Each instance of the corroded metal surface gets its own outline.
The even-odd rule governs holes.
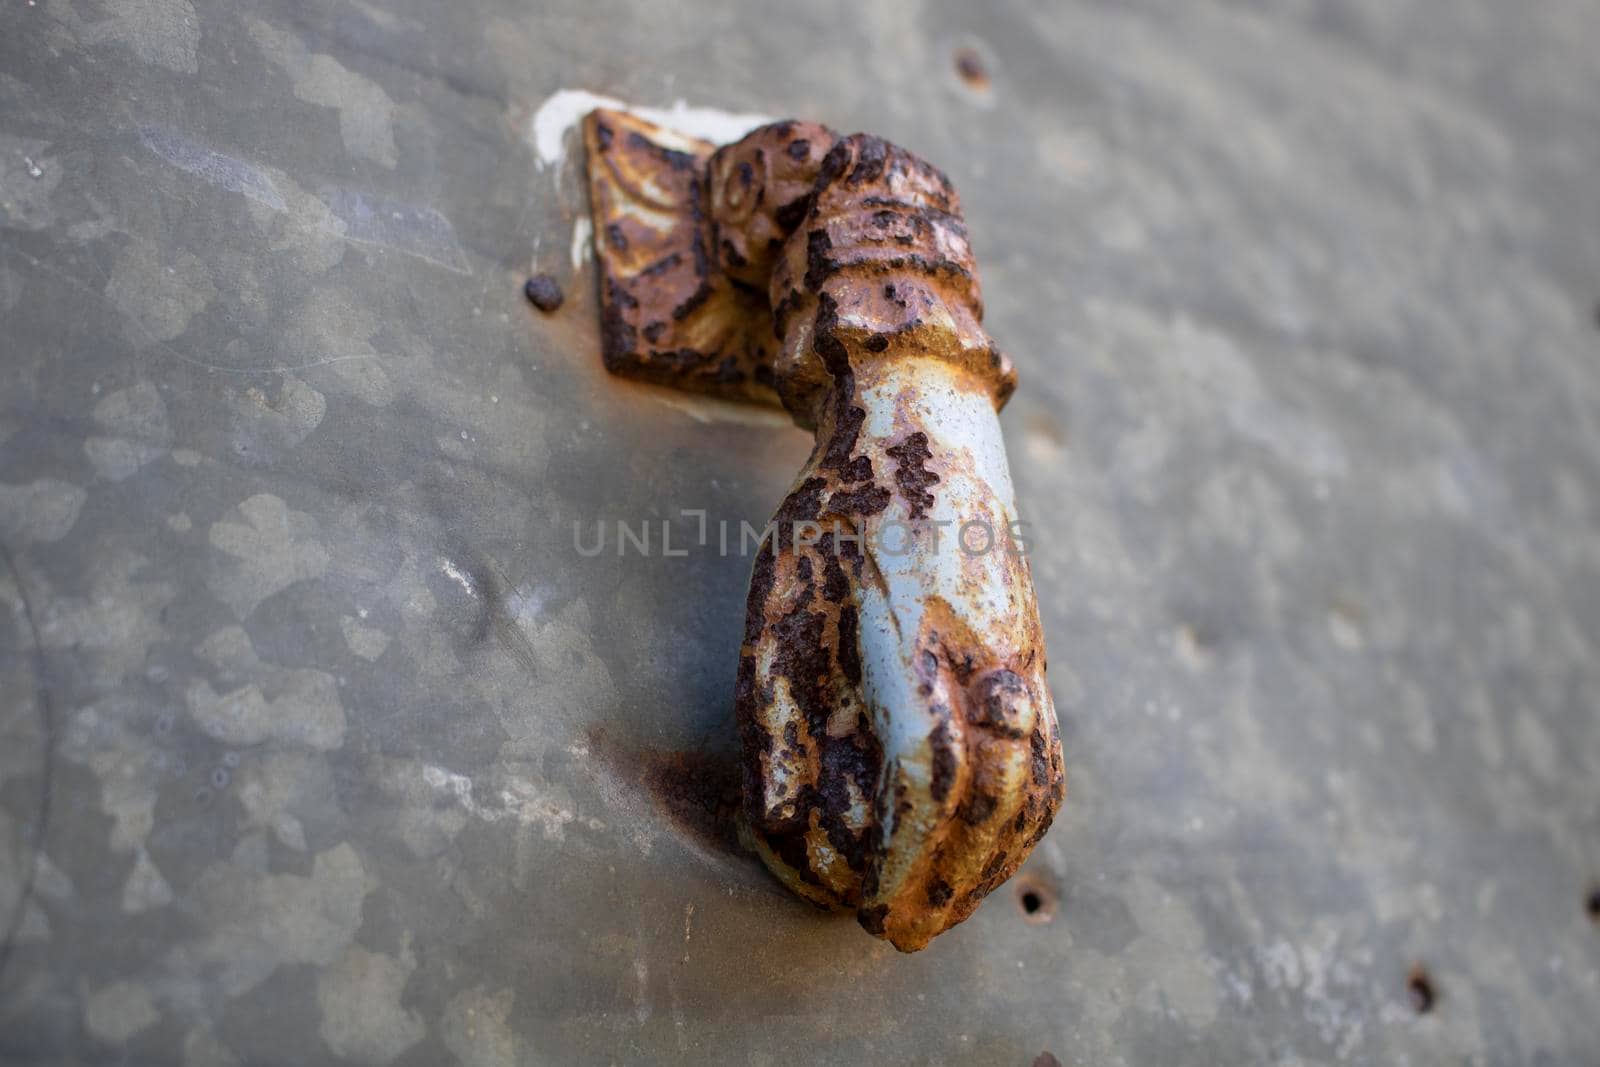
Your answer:
[[[772,386],[798,424],[816,429],[816,446],[775,516],[771,542],[755,559],[735,703],[743,752],[743,837],[787,886],[812,903],[855,911],[863,928],[911,952],[970,915],[984,897],[1013,874],[1048,829],[1063,795],[1064,773],[1042,635],[997,415],[1015,387],[1015,372],[981,326],[981,295],[957,195],[944,174],[906,151],[868,134],[841,138],[820,125],[787,121],[764,127],[714,153],[631,115],[598,109],[585,122],[607,368],[655,382],[743,394],[754,384]]]

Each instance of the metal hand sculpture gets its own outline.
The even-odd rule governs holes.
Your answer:
[[[941,172],[899,147],[862,134],[841,138],[815,123],[777,122],[719,150],[619,112],[595,111],[584,123],[601,286],[604,362],[616,373],[728,397],[783,404],[798,425],[816,431],[815,449],[776,514],[773,540],[756,558],[735,696],[743,763],[743,838],[787,886],[817,905],[855,910],[862,927],[909,952],[970,915],[982,898],[1014,872],[1048,828],[1063,795],[1064,773],[1031,574],[1012,536],[1016,510],[997,413],[1015,387],[1014,370],[981,327],[982,303],[957,196]]]

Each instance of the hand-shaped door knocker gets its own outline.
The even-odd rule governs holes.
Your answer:
[[[743,776],[741,836],[792,891],[821,906],[855,910],[862,927],[909,952],[970,915],[984,896],[1012,875],[1047,829],[1064,795],[1064,773],[1032,578],[1014,539],[1015,503],[997,413],[1015,387],[1015,370],[983,330],[981,296],[957,195],[943,173],[905,150],[868,135],[839,136],[819,124],[780,121],[719,149],[620,112],[594,111],[585,122],[606,367],[618,374],[737,399],[782,404],[800,427],[815,430],[816,447],[776,513],[772,539],[754,565],[735,693]]]

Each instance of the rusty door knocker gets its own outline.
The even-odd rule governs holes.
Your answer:
[[[985,895],[1010,877],[1045,833],[1064,795],[1064,774],[1031,571],[1012,539],[1015,504],[997,413],[1015,387],[1014,370],[983,329],[981,296],[957,195],[942,172],[902,149],[866,134],[841,137],[816,123],[777,122],[719,149],[620,112],[596,110],[584,123],[600,282],[604,361],[614,373],[722,396],[782,405],[817,437],[813,452],[775,515],[775,537],[754,565],[735,694],[744,775],[741,836],[790,889],[818,905],[855,910],[862,927],[909,952],[970,915]]]

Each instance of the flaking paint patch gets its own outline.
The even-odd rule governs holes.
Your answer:
[[[57,216],[50,203],[63,178],[62,168],[55,157],[47,154],[50,142],[33,138],[24,138],[0,133],[0,229],[31,231],[45,230],[55,224]],[[0,286],[0,307],[4,306],[9,286]],[[28,169],[28,159],[40,172],[37,177]]]
[[[243,501],[237,508],[243,521],[219,520],[209,528],[209,542],[224,555],[215,560],[207,577],[207,585],[218,599],[229,606],[240,620],[249,616],[262,601],[298,582],[321,577],[329,564],[330,554],[317,539],[318,525],[310,515],[289,509],[282,499],[272,494],[258,494]]]
[[[258,986],[281,966],[308,965],[325,968],[341,957],[360,927],[364,898],[377,885],[354,849],[345,842],[316,855],[308,875],[263,873],[264,857],[251,857],[250,840],[242,841],[233,858],[209,866],[194,883],[187,894],[198,927],[206,932],[198,940],[176,946],[169,954],[165,966],[173,972],[204,981],[227,997],[236,997]]]
[[[105,291],[105,298],[129,320],[128,340],[137,345],[171,341],[186,332],[193,316],[204,310],[217,295],[210,269],[192,254],[176,247],[163,247],[141,240],[135,240],[116,258]]]
[[[719,144],[735,141],[754,129],[774,121],[771,117],[751,113],[739,114],[716,108],[691,106],[681,98],[666,108],[632,105],[614,98],[579,89],[562,88],[553,93],[540,104],[529,123],[526,140],[535,151],[537,164],[543,169],[558,167],[564,160],[568,135],[591,110],[602,108],[630,112],[673,131]]]
[[[332,777],[327,758],[316,750],[270,748],[244,757],[236,774],[235,793],[246,814],[246,826],[266,829],[285,847],[301,853],[308,849],[305,821],[333,823],[339,814]]]
[[[445,1045],[457,1058],[463,1067],[513,1067],[526,1061],[525,1048],[522,1040],[508,1024],[516,996],[514,989],[506,988],[491,992],[483,986],[457,994],[447,1005],[442,1022],[442,1034]]]
[[[85,453],[100,475],[112,481],[122,481],[165,453],[173,438],[165,404],[158,389],[151,382],[141,381],[132,386],[108,394],[96,404],[92,416],[95,423],[109,433],[86,438],[84,445]]]
[[[340,620],[341,632],[347,645],[354,654],[368,661],[374,661],[381,657],[391,641],[390,636],[380,628],[363,624],[353,616],[343,616]]]
[[[336,749],[343,743],[346,719],[334,677],[318,669],[281,667],[260,661],[244,629],[231,625],[215,632],[198,646],[195,652],[213,665],[223,685],[236,685],[220,695],[208,680],[195,680],[184,695],[191,718],[206,735],[228,745],[249,746],[269,740],[297,743],[321,751]]]
[[[26,484],[10,485],[0,483],[0,536],[8,543],[58,541],[72,529],[88,496],[82,488],[47,476]]]
[[[318,1031],[328,1048],[340,1058],[368,1064],[387,1064],[425,1037],[427,1028],[418,1014],[401,1006],[401,995],[417,965],[407,940],[398,957],[368,951],[358,945],[351,945],[333,965],[317,974],[317,1000],[322,1016]]]
[[[176,595],[175,585],[164,580],[146,580],[147,559],[123,548],[95,554],[89,565],[86,596],[61,596],[41,587],[41,602],[47,605],[39,617],[40,642],[48,649],[71,649],[88,675],[111,690],[123,684],[127,673],[143,667],[150,646],[164,638],[167,631],[161,620],[163,611]]]
[[[323,394],[292,375],[283,374],[271,390],[252,385],[230,395],[228,402],[230,444],[240,461],[250,465],[271,463],[281,459],[296,447],[320,425],[326,413],[326,401]]]
[[[392,169],[397,161],[393,130],[394,103],[383,88],[375,82],[346,68],[331,56],[313,52],[293,33],[282,31],[259,19],[247,17],[244,21],[252,38],[267,57],[290,77],[295,97],[306,102],[337,109],[341,136],[347,151]]]
[[[593,226],[591,218],[587,214],[578,216],[573,225],[569,254],[570,263],[574,270],[580,269],[592,258],[593,248]]]
[[[90,769],[100,787],[100,809],[112,820],[108,846],[116,854],[143,854],[146,841],[154,825],[154,811],[159,787],[155,747],[146,737],[130,728],[129,723],[137,709],[131,705],[112,704],[105,707],[90,706],[79,709],[70,720],[60,749],[67,760]]]
[[[196,74],[199,68],[197,58],[201,32],[195,9],[188,0],[120,0],[115,4],[104,7],[110,18],[82,26],[83,40],[88,44],[117,43],[127,46],[140,60],[183,74]]]
[[[95,1038],[106,1044],[120,1045],[157,1022],[161,1018],[150,992],[143,984],[119,979],[88,996],[84,1010],[84,1024]]]
[[[171,888],[144,848],[138,851],[135,863],[124,885],[122,896],[122,908],[125,913],[138,914],[170,904],[174,898]]]

